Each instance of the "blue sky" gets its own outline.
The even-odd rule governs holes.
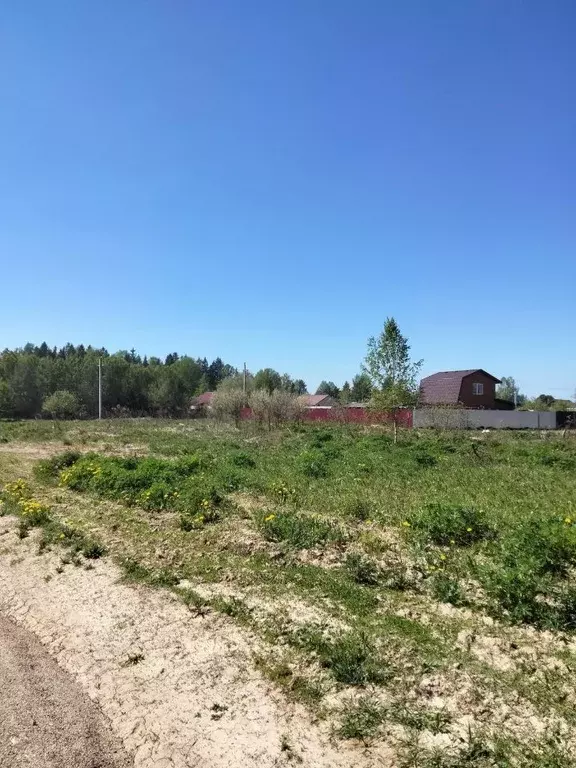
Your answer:
[[[426,372],[481,366],[496,375],[514,375],[525,392],[571,396],[576,386],[575,326],[576,260],[576,7],[571,0],[448,1],[254,0],[121,0],[117,2],[22,0],[4,5],[0,27],[0,347],[37,343],[90,343],[160,355],[173,351],[290,372],[315,387],[323,377],[341,383],[358,371],[369,336],[379,331],[386,316],[394,314]]]

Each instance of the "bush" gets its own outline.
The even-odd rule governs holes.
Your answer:
[[[317,546],[332,541],[343,541],[343,533],[341,529],[322,519],[315,516],[309,516],[286,511],[275,513],[261,512],[257,518],[257,522],[266,539],[279,542],[284,542],[297,549],[305,549]]]
[[[467,507],[443,504],[430,504],[411,517],[411,525],[433,543],[439,545],[452,545],[467,546],[477,541],[492,537],[493,531],[480,511]]]
[[[217,391],[212,401],[212,409],[215,416],[222,419],[232,418],[239,425],[243,409],[247,406],[246,396],[241,390],[224,388]]]
[[[42,411],[48,415],[55,419],[74,419],[79,418],[81,411],[80,402],[75,394],[66,390],[58,390],[44,400]]]
[[[81,455],[78,451],[66,451],[53,457],[38,461],[34,466],[33,470],[34,474],[38,479],[46,481],[57,478],[60,472],[64,469],[72,466],[80,459]]]

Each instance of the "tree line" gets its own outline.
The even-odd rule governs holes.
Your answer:
[[[42,345],[26,344],[23,348],[5,349],[0,355],[0,418],[33,418],[41,416],[60,418],[95,418],[98,413],[98,363],[102,360],[102,406],[104,415],[133,415],[180,416],[187,413],[194,396],[222,387],[243,387],[244,376],[237,368],[218,357],[210,362],[205,358],[194,358],[173,352],[163,358],[142,356],[133,349],[111,353],[104,348],[69,344],[59,348],[49,347],[45,341]],[[306,394],[307,390],[305,381],[265,368],[253,375],[248,372],[246,378],[250,387],[271,392],[279,390],[296,395]]]

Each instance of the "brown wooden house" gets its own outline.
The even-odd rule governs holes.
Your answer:
[[[513,408],[513,404],[500,400],[496,397],[495,388],[501,381],[482,369],[470,369],[466,370],[438,372],[421,380],[419,404],[425,406],[457,406],[478,409],[488,409],[507,410]]]

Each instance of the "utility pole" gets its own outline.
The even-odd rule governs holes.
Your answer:
[[[98,419],[101,420],[102,416],[102,367],[101,358],[99,358],[98,363]]]
[[[243,391],[244,395],[246,395],[247,381],[247,372],[246,363],[244,363],[243,366]]]

